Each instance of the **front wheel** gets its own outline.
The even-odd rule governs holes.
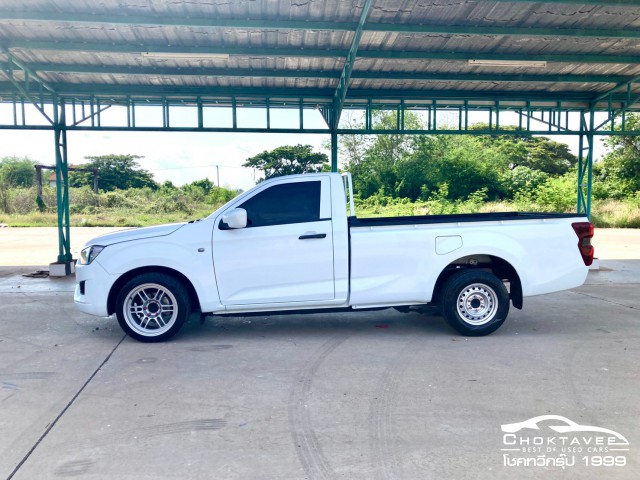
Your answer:
[[[128,281],[122,288],[118,294],[116,304],[116,315],[121,328],[130,336],[141,342],[161,342],[174,336],[181,328],[191,311],[188,292],[181,282],[171,276],[160,273],[146,273],[137,276]]]
[[[441,312],[447,322],[461,334],[469,336],[481,336],[490,334],[499,328],[505,320],[509,311],[509,294],[503,282],[491,273],[485,271],[472,269],[470,270],[462,270],[453,274],[444,284],[440,297],[440,306]]]

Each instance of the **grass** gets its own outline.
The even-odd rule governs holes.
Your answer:
[[[550,211],[548,207],[532,204],[524,205],[520,203],[502,201],[477,204],[447,202],[446,204],[428,202],[402,203],[382,205],[373,205],[361,204],[356,206],[357,215],[361,217],[391,217],[398,216],[461,213],[479,213],[517,211]],[[640,228],[640,203],[636,198],[622,200],[597,200],[593,202],[591,220],[594,225],[599,228]],[[576,210],[570,210],[565,213],[572,213]]]
[[[612,228],[640,228],[640,202],[636,201],[601,200],[596,201],[592,209],[592,221],[597,227]]]
[[[100,226],[137,227],[186,221],[207,216],[217,209],[220,205],[234,197],[237,192],[217,187],[208,192],[199,187],[170,188],[117,190],[95,194],[89,188],[70,188],[70,225],[75,227],[82,226]],[[45,187],[40,201],[36,199],[37,193],[35,187],[25,188],[0,189],[0,223],[11,226],[32,227],[57,226],[56,199],[55,190]]]
[[[508,202],[452,202],[443,200],[412,203],[403,199],[390,199],[385,205],[377,204],[368,201],[356,203],[356,211],[359,217],[385,217],[463,213],[479,213],[505,211],[547,211],[549,209],[536,205]],[[200,205],[189,214],[183,212],[147,213],[128,208],[101,209],[96,214],[71,214],[70,225],[76,227],[116,226],[121,227],[139,227],[169,223],[182,222],[205,217],[214,211],[216,207],[209,205]],[[592,221],[596,227],[607,228],[640,228],[640,199],[633,198],[624,200],[595,200],[592,207]],[[33,212],[24,214],[0,214],[0,224],[6,224],[13,227],[51,227],[57,225],[57,215],[53,212]]]
[[[77,227],[99,227],[106,226],[129,227],[139,227],[170,223],[182,222],[205,217],[215,210],[211,208],[201,208],[188,215],[183,212],[174,212],[154,214],[142,213],[128,209],[105,210],[96,215],[74,214],[70,215],[70,226]],[[48,212],[44,213],[37,212],[25,214],[0,214],[0,223],[13,227],[48,227],[57,226],[57,214]]]

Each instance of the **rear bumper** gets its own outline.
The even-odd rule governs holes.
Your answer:
[[[101,265],[96,260],[89,265],[76,265],[76,284],[74,296],[74,301],[78,309],[84,313],[104,317],[109,315],[108,308],[108,301],[109,293],[117,277],[107,273]]]

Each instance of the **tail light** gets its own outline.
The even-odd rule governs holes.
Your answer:
[[[594,256],[594,248],[591,244],[591,240],[594,234],[594,230],[593,225],[589,222],[577,222],[571,224],[578,238],[578,247],[585,265],[589,266],[592,264]]]

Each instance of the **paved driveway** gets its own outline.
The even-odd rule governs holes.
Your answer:
[[[526,299],[524,311],[513,310],[503,328],[485,338],[458,337],[439,317],[383,311],[372,313],[208,319],[202,326],[194,317],[171,343],[148,345],[124,337],[115,320],[90,317],[76,311],[72,302],[72,279],[30,279],[18,275],[33,268],[0,267],[0,477],[20,479],[48,478],[125,479],[435,479],[640,478],[640,402],[640,347],[639,322],[640,260],[615,259],[638,248],[639,242],[624,248],[625,236],[616,244],[598,247],[602,259],[604,251],[614,251],[580,289]],[[590,452],[601,433],[581,433],[580,446],[560,445],[559,434],[550,428],[561,420],[543,420],[539,430],[527,429],[507,437],[500,426],[544,415],[562,416],[576,423],[613,430],[628,440],[627,450]],[[548,462],[561,457],[575,466],[508,466],[519,458]],[[625,466],[591,466],[610,459]]]

